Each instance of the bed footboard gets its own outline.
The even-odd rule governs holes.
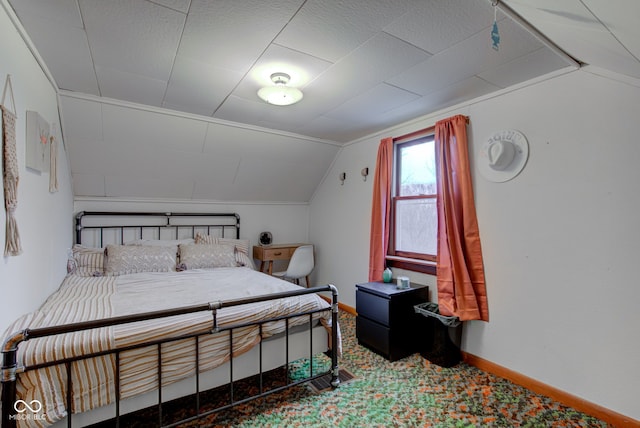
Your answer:
[[[51,327],[28,329],[15,333],[5,340],[2,350],[1,382],[2,386],[2,427],[16,427],[18,420],[35,419],[44,419],[41,413],[42,405],[37,399],[28,403],[17,398],[17,380],[20,373],[61,364],[67,375],[66,395],[67,425],[72,428],[73,394],[71,368],[73,362],[113,354],[116,362],[115,395],[115,418],[117,422],[120,418],[119,367],[119,357],[122,352],[144,347],[157,346],[158,352],[158,385],[163,385],[162,376],[162,344],[169,342],[195,337],[196,407],[196,414],[165,426],[172,426],[209,415],[245,402],[277,392],[287,388],[325,376],[331,375],[331,384],[335,389],[339,384],[338,354],[339,350],[338,323],[338,293],[336,287],[332,285],[324,286],[240,299],[213,302],[176,309],[166,310]],[[267,322],[284,322],[287,345],[285,365],[289,365],[288,345],[289,319],[308,315],[311,334],[314,313],[331,311],[331,335],[330,354],[331,362],[329,370],[319,373],[313,373],[313,368],[308,377],[290,382],[283,386],[264,391],[261,382],[258,393],[249,397],[238,398],[234,397],[233,361],[236,357],[230,352],[230,391],[228,404],[201,412],[199,401],[200,392],[197,379],[199,371],[197,345],[199,337],[229,330],[229,349],[233,350],[233,330],[255,325],[260,327]],[[33,339],[50,336],[186,314],[210,310],[212,317],[211,332],[192,334],[147,342],[124,348],[118,348],[45,363],[29,367],[20,365],[18,359],[18,349],[21,343]],[[319,292],[331,292],[332,298],[330,307],[242,324],[219,326],[217,312],[223,308],[309,294]],[[158,390],[158,426],[163,426],[162,411],[162,386]],[[259,375],[262,380],[262,339],[256,346],[260,347],[260,366]]]

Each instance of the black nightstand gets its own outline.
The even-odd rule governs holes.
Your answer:
[[[391,361],[397,360],[418,351],[419,339],[419,333],[415,331],[416,326],[421,325],[413,306],[428,301],[428,286],[414,284],[408,289],[397,289],[395,283],[371,282],[356,285],[356,335],[359,343],[380,354]]]

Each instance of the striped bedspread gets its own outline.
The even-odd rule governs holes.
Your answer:
[[[112,277],[84,277],[71,275],[66,278],[57,292],[50,296],[38,311],[25,315],[10,326],[7,333],[19,330],[78,322],[267,294],[295,289],[295,285],[247,268],[219,268],[211,270],[199,270],[165,273],[142,273]],[[210,312],[196,313],[30,340],[21,344],[19,350],[19,364],[31,365],[73,356],[134,345],[158,338],[211,331],[212,317]],[[63,364],[21,373],[17,384],[18,398],[28,403],[37,400],[42,404],[44,417],[38,420],[18,421],[21,426],[47,426],[66,416],[67,375]],[[73,411],[77,413],[115,402],[115,356],[109,355],[80,361],[71,365],[73,384]],[[307,295],[220,309],[217,314],[219,326],[248,322],[327,307],[327,303],[316,294]],[[125,398],[156,389],[158,385],[156,346],[122,352],[120,358],[120,397]],[[195,339],[184,339],[162,345],[162,382],[164,386],[195,374]],[[217,367],[230,359],[229,331],[204,336],[199,342],[200,372]],[[258,326],[233,329],[233,355],[238,356],[260,342]],[[271,322],[263,325],[263,337],[285,331],[284,322]],[[330,312],[313,315],[330,328]],[[308,323],[308,316],[291,319],[290,325]]]

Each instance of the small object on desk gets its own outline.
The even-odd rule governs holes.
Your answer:
[[[267,231],[265,231],[260,233],[259,237],[259,241],[260,245],[265,246],[271,245],[272,241],[272,236],[271,232]]]
[[[383,282],[386,283],[390,283],[392,280],[392,273],[391,269],[387,267],[383,272]]]
[[[399,276],[397,279],[397,288],[400,289],[406,289],[410,288],[409,278],[405,276]]]

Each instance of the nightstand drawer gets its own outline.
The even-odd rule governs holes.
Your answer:
[[[390,326],[390,319],[389,315],[390,309],[390,303],[389,299],[382,298],[373,294],[360,290],[356,290],[356,308],[358,315],[365,317],[384,325],[388,327]]]
[[[361,316],[356,316],[356,336],[361,344],[371,348],[388,358],[390,353],[390,329],[382,325]]]
[[[262,260],[286,260],[290,259],[292,255],[296,248],[263,248],[263,253]]]

